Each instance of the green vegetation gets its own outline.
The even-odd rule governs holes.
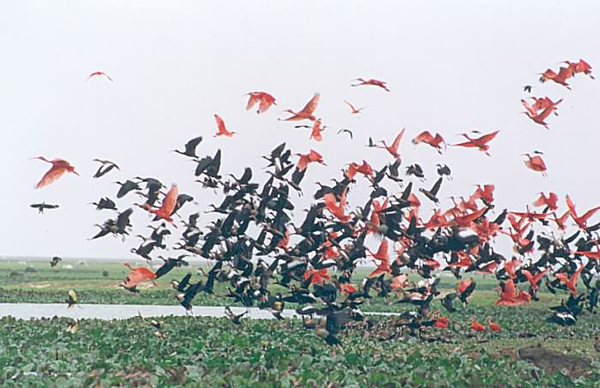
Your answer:
[[[470,316],[466,314],[451,315],[451,329],[426,329],[419,338],[399,329],[395,338],[385,341],[379,340],[384,330],[391,330],[395,318],[383,318],[375,329],[368,331],[358,326],[350,327],[340,335],[344,347],[329,346],[312,331],[302,327],[302,322],[296,319],[283,321],[245,320],[238,326],[225,319],[188,317],[164,317],[160,331],[155,329],[148,319],[137,318],[109,321],[81,320],[75,333],[66,332],[70,319],[48,319],[23,321],[6,318],[0,319],[0,385],[4,387],[21,386],[116,386],[281,386],[429,386],[433,387],[502,386],[592,386],[599,381],[597,353],[592,350],[593,336],[599,332],[590,316],[583,317],[575,328],[558,331],[531,310],[521,310],[478,307],[468,311],[482,316],[495,312],[494,319],[504,326],[504,331],[495,335],[488,334],[474,335],[468,329]],[[519,359],[517,348],[544,341],[545,346],[583,357],[575,369],[568,363],[559,370],[548,370]]]

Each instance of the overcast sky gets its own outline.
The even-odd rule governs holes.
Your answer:
[[[119,186],[110,183],[137,175],[157,177],[165,183],[178,182],[181,191],[193,195],[200,205],[183,212],[202,210],[215,196],[193,181],[194,164],[171,151],[199,134],[206,139],[197,150],[202,156],[223,149],[223,172],[239,175],[247,164],[255,168],[255,182],[264,182],[261,156],[284,140],[296,152],[320,151],[328,166],[311,165],[303,185],[306,195],[298,200],[297,217],[309,203],[314,181],[337,177],[346,163],[366,159],[376,168],[392,161],[385,150],[365,148],[368,138],[392,140],[403,126],[407,132],[400,149],[404,167],[417,161],[425,167],[429,186],[435,182],[435,163],[449,163],[455,180],[443,184],[440,197],[471,194],[476,183],[495,183],[497,209],[523,210],[542,190],[559,193],[562,211],[566,192],[571,195],[581,212],[600,203],[600,186],[597,182],[600,136],[596,115],[600,100],[600,83],[580,74],[571,81],[572,91],[553,83],[539,84],[537,74],[549,68],[558,69],[560,61],[582,59],[600,67],[600,4],[596,1],[250,1],[206,2],[182,1],[84,1],[58,2],[14,0],[0,4],[0,150],[2,190],[0,256],[132,257],[128,250],[138,242],[132,239],[124,243],[111,237],[88,241],[98,230],[95,226],[114,214],[97,212],[87,204],[104,196],[114,197]],[[462,140],[457,134],[475,129],[485,132],[501,130],[491,145],[491,158],[475,150],[450,147],[442,156],[426,145],[413,146],[409,140],[424,129],[441,133],[450,144]],[[316,113],[329,128],[321,144],[309,139],[309,132],[280,121],[283,109],[300,109],[317,90],[322,96]],[[520,103],[526,83],[534,86],[531,95],[563,98],[558,117],[549,117],[549,131],[527,119]],[[68,174],[44,189],[33,188],[50,165],[30,158],[38,155],[69,160],[82,176]],[[246,92],[263,90],[275,95],[278,105],[261,116],[245,110]],[[549,170],[547,179],[524,167],[522,153],[542,150]],[[111,159],[123,169],[96,180],[91,178],[97,167],[92,158]],[[391,94],[374,87],[350,88],[350,80],[359,77],[387,80]],[[229,129],[240,133],[232,138],[215,138],[214,113],[224,118]],[[60,209],[40,215],[28,205],[43,201],[60,204]],[[139,208],[133,219],[137,232],[147,233],[148,216]],[[366,184],[360,177],[351,205],[361,205],[366,201],[359,195]],[[367,107],[360,116],[352,116],[343,100]],[[115,80],[85,79],[93,71],[105,71]],[[334,132],[343,127],[354,130],[354,140]],[[124,209],[137,199],[132,194],[117,203]],[[441,207],[447,208],[451,201],[444,199]]]

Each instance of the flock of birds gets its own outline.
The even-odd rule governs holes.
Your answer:
[[[395,301],[415,308],[399,317],[395,325],[418,333],[424,327],[447,328],[451,319],[431,312],[430,305],[436,301],[451,315],[457,311],[456,303],[466,304],[477,285],[470,273],[488,274],[497,277],[499,297],[495,305],[519,305],[538,300],[537,293],[543,287],[553,293],[564,292],[569,298],[553,309],[548,319],[561,325],[573,325],[584,309],[593,312],[598,303],[600,280],[592,281],[599,274],[600,246],[596,233],[600,224],[587,225],[600,206],[581,213],[568,195],[562,210],[556,193],[541,193],[525,211],[495,210],[494,184],[479,185],[468,197],[453,198],[451,207],[442,208],[439,195],[444,181],[452,178],[449,166],[438,164],[436,182],[430,187],[422,186],[426,175],[419,163],[402,168],[400,147],[405,133],[403,128],[391,142],[368,140],[368,147],[384,149],[391,161],[375,169],[365,160],[349,163],[341,176],[330,185],[321,184],[313,194],[314,201],[301,220],[292,218],[294,193],[303,194],[302,182],[312,163],[326,163],[320,152],[294,153],[284,142],[264,156],[267,179],[261,183],[255,182],[253,170],[247,166],[240,176],[221,173],[221,150],[201,157],[196,153],[204,137],[191,138],[177,154],[197,162],[193,174],[202,187],[222,191],[223,202],[207,206],[215,219],[201,226],[200,213],[182,214],[195,200],[173,184],[168,188],[155,177],[133,177],[119,184],[116,200],[106,196],[93,203],[97,210],[116,212],[116,216],[105,220],[91,240],[110,235],[127,238],[132,229],[130,218],[134,211],[146,211],[152,219],[150,235],[136,235],[142,242],[130,251],[150,262],[157,257],[165,263],[155,271],[145,266],[133,267],[121,286],[129,292],[138,292],[141,283],[158,279],[176,267],[188,265],[187,257],[200,257],[211,262],[210,268],[172,282],[176,299],[191,313],[195,296],[201,293],[213,294],[217,283],[228,285],[227,297],[242,305],[268,309],[279,320],[286,303],[295,303],[306,327],[312,329],[329,344],[341,344],[337,334],[347,326],[377,327],[377,321],[362,314],[359,306],[374,295],[385,298],[395,294]],[[316,113],[320,98],[317,92],[301,110],[285,110],[291,115],[281,121],[313,123],[296,127],[309,127],[313,141],[320,143],[325,126]],[[581,60],[561,68],[558,74],[548,69],[539,81],[551,80],[569,88],[567,80],[582,72],[592,78],[590,65]],[[562,100],[555,102],[545,97],[523,102],[528,117],[541,126]],[[39,189],[54,182],[66,172],[78,174],[67,160],[39,158],[53,165],[35,186]],[[489,155],[490,143],[500,131],[483,134],[462,134],[466,141],[449,146],[474,148]],[[271,94],[259,91],[248,94],[247,111],[256,108],[260,115],[277,103]],[[424,131],[411,140],[415,144],[427,144],[441,154],[447,146],[443,136]],[[346,197],[359,184],[367,184],[371,190],[362,205],[350,209]],[[438,289],[441,274],[446,272],[457,278],[455,290],[442,294]],[[495,251],[494,242],[501,235],[510,236],[514,250],[506,255]],[[359,285],[354,278],[358,264],[374,262],[377,266]],[[99,178],[120,167],[108,160],[94,159],[100,165],[93,178]],[[539,154],[527,155],[526,167],[544,173],[546,168]],[[384,81],[358,78],[350,86],[372,86],[391,92]],[[133,192],[146,199],[143,203],[132,203],[124,210],[116,204]],[[233,137],[221,116],[215,114],[217,136]],[[152,256],[159,251],[170,248],[181,253],[176,257]],[[422,201],[430,201],[435,208],[429,217],[422,213]],[[474,316],[470,328],[475,331],[487,330]],[[228,307],[226,313],[238,325],[245,314],[235,315]],[[498,331],[502,328],[488,317],[488,330]],[[41,212],[59,205],[32,204]],[[379,245],[375,253],[364,243],[376,240]],[[407,273],[418,273],[422,280],[411,282]],[[69,306],[78,302],[75,292],[69,294]],[[89,77],[103,77],[113,81],[106,73],[94,72]],[[168,246],[169,237],[177,232],[180,239]],[[345,101],[354,115],[363,111]],[[338,132],[354,138],[354,132],[344,128]],[[578,280],[583,280],[585,291],[577,289]],[[56,266],[61,258],[54,257],[51,264]]]

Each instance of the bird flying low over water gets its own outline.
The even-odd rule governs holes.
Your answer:
[[[88,77],[86,81],[94,77],[104,77],[108,79],[109,81],[114,82],[114,81],[109,75],[102,71],[98,71],[91,73]]]
[[[52,164],[52,167],[46,172],[42,178],[37,184],[34,188],[41,188],[46,186],[52,183],[59,178],[66,172],[72,173],[79,176],[74,167],[67,161],[63,159],[56,158],[56,159],[49,160],[42,156],[38,156],[31,159],[37,159],[42,160],[48,163]]]
[[[265,112],[273,105],[278,105],[275,103],[275,99],[271,94],[264,92],[258,91],[256,92],[252,92],[245,95],[250,96],[246,107],[246,111],[252,109],[255,104],[259,102],[259,107],[256,114],[260,114]]]
[[[349,86],[355,87],[365,85],[370,85],[379,87],[387,91],[388,92],[390,92],[386,84],[388,84],[386,82],[374,79],[370,79],[366,80],[362,78],[358,78],[352,81],[353,82],[359,81],[357,82],[359,83],[352,84]]]

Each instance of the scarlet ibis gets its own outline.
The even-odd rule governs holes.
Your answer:
[[[349,102],[345,100],[343,101],[348,105],[351,110],[351,114],[357,114],[361,113],[362,110],[366,108],[364,107],[358,108],[358,109],[354,107],[354,105]]]
[[[387,150],[393,157],[397,159],[400,158],[400,154],[398,153],[398,149],[405,132],[405,128],[403,128],[393,141],[391,145],[388,146],[384,139],[380,142],[384,145],[382,146],[377,146],[378,148],[382,148]]]
[[[232,137],[232,136],[237,133],[233,131],[228,131],[225,125],[224,121],[218,114],[214,114],[214,117],[217,124],[217,133],[213,136],[216,137],[221,136]]]
[[[257,115],[265,112],[273,105],[277,105],[273,96],[268,93],[260,91],[255,92],[251,92],[246,95],[250,96],[246,106],[246,110],[252,109],[255,104],[259,102],[259,107],[257,111]]]
[[[144,209],[169,222],[173,224],[173,220],[171,217],[175,208],[177,204],[177,200],[179,193],[178,186],[173,183],[170,189],[163,200],[161,207],[157,209],[151,207],[147,204],[137,205]]]
[[[291,110],[284,111],[293,115],[283,120],[284,121],[299,121],[307,119],[313,121],[317,119],[313,114],[317,107],[320,99],[320,94],[316,92],[309,102],[299,112],[295,112]]]
[[[524,154],[528,159],[524,162],[526,166],[527,167],[532,170],[537,172],[541,172],[542,176],[546,177],[547,176],[546,172],[547,168],[543,159],[540,155],[535,155],[531,156],[530,154]]]
[[[500,325],[492,321],[492,320],[491,316],[488,316],[487,319],[488,325],[491,330],[495,332],[503,331]]]
[[[486,331],[485,326],[479,322],[477,321],[476,317],[473,317],[471,323],[471,329],[476,330],[474,331],[482,332]]]
[[[300,158],[297,165],[297,169],[301,171],[304,171],[310,162],[311,163],[316,162],[325,165],[325,163],[322,156],[316,151],[312,150],[307,154],[295,154],[300,157]]]
[[[469,148],[476,148],[480,151],[484,152],[486,155],[490,156],[489,151],[488,153],[490,147],[488,143],[496,137],[499,132],[499,130],[481,136],[477,138],[472,138],[466,133],[460,134],[465,137],[469,141],[463,143],[453,144],[450,146],[459,146]]]
[[[358,83],[352,84],[349,86],[354,87],[365,85],[368,85],[380,87],[388,92],[390,92],[386,84],[388,84],[386,82],[374,79],[370,79],[366,80],[362,78],[358,78],[352,81],[353,82],[358,81]]]
[[[52,167],[48,170],[34,188],[41,188],[46,186],[52,183],[59,178],[66,172],[72,173],[79,176],[74,167],[66,160],[57,158],[49,160],[42,156],[38,156],[31,159],[38,159],[46,162],[52,164]]]
[[[429,131],[424,131],[416,136],[412,141],[413,144],[417,145],[420,143],[424,143],[429,145],[435,149],[440,153],[442,152],[442,145],[447,146],[442,136],[437,132],[434,137]]]

